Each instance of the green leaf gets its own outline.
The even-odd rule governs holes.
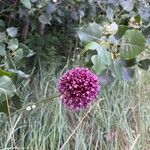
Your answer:
[[[79,37],[82,43],[83,42],[90,42],[96,40],[96,41],[100,39],[101,37],[102,29],[101,25],[98,24],[94,22],[92,23],[88,23],[88,24],[83,26],[77,30],[77,34]]]
[[[87,44],[82,52],[81,51],[81,56],[82,56],[89,50],[96,50],[101,48],[101,46],[97,43],[95,42],[91,42]]]
[[[8,27],[10,28],[6,28],[8,29],[6,30],[9,36],[13,38],[16,37],[18,30],[17,28],[13,27]]]
[[[31,75],[29,75],[20,70],[17,70],[9,69],[10,73],[11,73],[18,76],[19,77],[23,78],[27,78]]]
[[[128,60],[125,60],[125,67],[130,67],[135,66],[137,62],[136,63],[136,58]]]
[[[6,48],[5,44],[1,43],[0,44],[0,54],[1,56],[5,56],[6,54],[5,48]]]
[[[6,71],[4,71],[4,70],[0,68],[0,76],[7,75],[5,76],[11,77],[14,73]]]
[[[122,41],[120,49],[120,56],[124,59],[129,60],[134,58],[138,55],[142,53],[145,49],[146,40],[145,39],[141,32],[137,30],[127,30],[123,37],[122,36]]]
[[[43,24],[45,25],[46,24],[50,24],[51,17],[43,14],[44,15],[40,15],[39,17],[39,21]]]
[[[135,21],[139,24],[141,23],[141,19],[140,15],[138,15],[134,17]]]
[[[29,47],[22,43],[21,44],[20,42],[19,47],[23,49],[24,57],[30,57],[34,55],[35,55],[35,51],[34,53]]]
[[[31,9],[31,1],[29,0],[21,0],[21,2],[26,8]]]
[[[13,59],[15,63],[19,63],[20,61],[23,57],[23,50],[24,49],[20,48],[15,51]]]
[[[35,55],[35,51],[34,53],[31,49],[25,57],[30,57],[34,55]]]
[[[127,27],[129,26],[124,25],[120,25],[118,28],[118,30],[116,34],[116,36],[120,38],[125,34],[126,30],[130,29]]]
[[[5,99],[6,96],[11,97],[16,93],[16,88],[14,84],[13,83],[10,78],[5,75],[1,76],[0,77],[0,101],[4,101],[7,99]],[[5,96],[5,97],[3,96],[4,94]]]
[[[113,76],[114,77],[120,80],[122,80],[122,72],[123,62],[119,60],[121,59],[115,59],[113,62],[113,63],[111,67],[111,72]]]
[[[124,62],[119,59],[115,59],[113,62],[112,66],[111,67],[111,72],[114,78],[115,76],[116,79],[123,80],[128,80],[132,77],[133,73],[133,69],[132,71],[131,68],[127,68],[123,65],[125,65]]]
[[[133,10],[134,6],[134,2],[135,4],[134,0],[121,0],[120,4],[123,8],[125,10],[129,12]]]
[[[8,47],[7,48],[13,51],[15,51],[19,46],[18,40],[16,39],[11,39],[8,43]]]
[[[112,64],[112,60],[110,52],[108,52],[106,48],[101,46],[101,45],[95,42],[90,42],[92,43],[87,44],[85,48],[86,52],[89,48],[91,50],[95,50],[97,51],[97,55],[93,55],[91,58],[93,65],[93,67],[96,73],[99,74],[101,73],[106,69]]]
[[[101,58],[98,58],[101,56],[97,55],[93,55],[91,58],[93,65],[93,67],[96,73],[99,74],[103,72],[107,67],[103,64],[101,62]]]

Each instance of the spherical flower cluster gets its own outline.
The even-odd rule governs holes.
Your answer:
[[[87,108],[91,102],[95,101],[97,95],[99,90],[99,85],[98,78],[96,75],[86,68],[81,67],[77,67],[75,68],[70,70],[65,73],[60,79],[58,83],[58,89],[62,96],[61,97],[62,102],[66,108],[73,110],[78,110],[83,108]]]

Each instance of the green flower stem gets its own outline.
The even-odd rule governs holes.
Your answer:
[[[16,111],[15,113],[18,113],[23,111],[27,109],[27,107],[35,105],[36,106],[39,104],[46,102],[47,102],[56,98],[60,97],[62,95],[58,95],[54,96],[48,97],[42,100],[43,101],[34,102],[30,103],[24,107]]]

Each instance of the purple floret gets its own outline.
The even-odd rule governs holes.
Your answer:
[[[89,104],[95,101],[97,94],[98,96],[99,87],[99,83],[98,78],[96,75],[86,68],[81,67],[77,67],[66,72],[60,79],[58,83],[58,89],[62,96],[61,97],[62,102],[65,107],[72,110],[77,110],[81,109],[86,108],[90,105]]]

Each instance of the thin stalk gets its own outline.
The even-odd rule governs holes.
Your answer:
[[[8,115],[9,116],[8,118],[9,118],[10,128],[12,129],[13,128],[13,125],[12,125],[11,111],[10,112],[9,101],[8,101],[8,98],[6,93],[6,105],[7,105]],[[17,148],[17,145],[15,140],[15,137],[14,134],[12,133],[12,135],[11,135],[11,142],[12,142],[13,148],[15,150],[19,149]],[[7,144],[5,145],[5,148],[6,148]],[[7,142],[6,143],[7,143]]]
[[[42,103],[47,102],[56,98],[60,97],[60,95],[55,95],[57,96],[49,97],[48,97],[41,101],[35,102],[30,103],[24,107],[16,111],[15,113],[18,113],[23,111],[27,109],[27,107],[33,106],[33,105],[37,106],[37,105]]]

